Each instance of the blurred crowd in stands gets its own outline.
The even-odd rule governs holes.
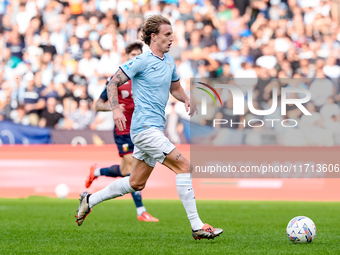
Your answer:
[[[340,53],[340,0],[312,0],[133,0],[0,0],[0,120],[10,120],[16,123],[62,129],[78,129],[109,130],[113,128],[112,113],[95,113],[94,103],[104,89],[106,81],[126,59],[124,48],[130,43],[140,39],[140,28],[145,18],[153,14],[161,14],[169,18],[173,26],[174,40],[169,54],[174,57],[182,85],[189,95],[190,91],[190,78],[217,78],[222,77],[251,78],[255,81],[247,84],[254,89],[256,106],[260,109],[267,109],[271,102],[271,91],[273,87],[295,86],[309,89],[313,95],[308,107],[315,113],[311,119],[303,120],[302,112],[294,107],[288,111],[287,117],[300,120],[320,128],[340,132],[340,91],[339,87],[340,69],[339,63]],[[179,139],[176,133],[180,132],[179,117],[187,118],[183,104],[176,103],[171,99],[165,113],[170,117],[167,129],[172,136],[175,143]],[[231,107],[227,100],[221,109],[217,110],[213,116],[221,116]],[[295,82],[289,78],[294,78],[300,82]]]

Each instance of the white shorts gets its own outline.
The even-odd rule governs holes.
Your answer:
[[[131,136],[132,141],[134,145],[133,157],[140,160],[145,161],[150,167],[155,167],[157,161],[162,164],[166,157],[166,155],[176,148],[169,140],[169,139],[165,137],[164,133],[156,127],[152,127],[138,134],[132,135]]]

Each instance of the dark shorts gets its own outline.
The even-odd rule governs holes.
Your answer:
[[[114,128],[114,138],[119,152],[119,156],[122,157],[127,154],[132,153],[133,153],[134,147],[134,145],[131,140],[130,134],[122,135],[117,135]]]

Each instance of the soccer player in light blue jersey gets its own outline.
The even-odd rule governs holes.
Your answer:
[[[179,82],[174,59],[166,53],[170,49],[173,39],[173,33],[170,21],[161,15],[153,15],[145,21],[142,28],[142,40],[150,46],[150,50],[124,63],[115,74],[107,86],[109,100],[113,114],[115,123],[119,130],[124,130],[126,120],[119,106],[117,88],[130,79],[132,80],[132,86],[135,108],[132,118],[130,135],[135,146],[133,153],[133,169],[130,176],[115,181],[105,188],[91,195],[86,192],[81,193],[80,203],[76,217],[78,225],[81,225],[94,206],[106,200],[143,189],[157,161],[176,173],[176,182],[177,190],[190,222],[194,239],[212,239],[221,234],[224,230],[203,223],[198,215],[194,193],[192,186],[191,171],[192,167],[189,162],[165,136],[163,132],[165,125],[165,108],[170,92],[175,98],[184,103],[187,111],[192,116],[197,111],[197,107],[188,97]]]

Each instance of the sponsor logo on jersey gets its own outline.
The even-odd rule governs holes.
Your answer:
[[[124,65],[124,67],[127,69],[125,70],[129,70],[134,64],[134,61],[130,61],[129,63]]]
[[[127,143],[125,144],[123,144],[122,147],[124,152],[128,152],[129,148],[129,144]]]

